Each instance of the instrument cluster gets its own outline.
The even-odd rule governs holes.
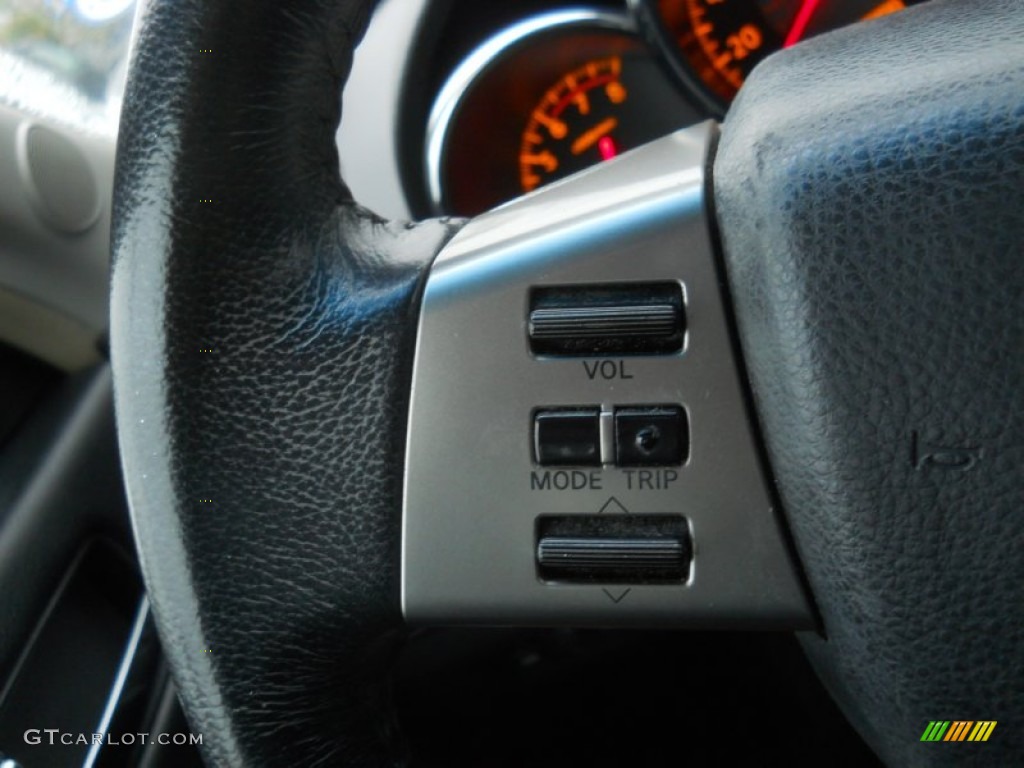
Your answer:
[[[628,8],[581,8],[537,13],[510,24],[486,39],[456,65],[437,94],[428,118],[424,159],[425,184],[433,214],[474,215],[601,162],[608,162],[636,146],[710,117],[721,118],[753,67],[772,52],[835,28],[893,13],[922,0],[630,0]]]

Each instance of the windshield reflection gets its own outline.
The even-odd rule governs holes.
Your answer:
[[[136,0],[7,0],[0,9],[0,101],[20,109],[43,114],[75,125],[111,133],[116,132]]]

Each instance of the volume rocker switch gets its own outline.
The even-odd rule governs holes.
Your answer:
[[[571,356],[669,354],[680,351],[683,345],[685,326],[682,289],[677,282],[587,285],[537,288],[531,292],[529,327],[530,348],[535,354]]]

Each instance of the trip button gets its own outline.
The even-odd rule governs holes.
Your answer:
[[[616,465],[621,466],[643,466],[676,465],[683,464],[688,455],[689,447],[688,425],[684,409],[677,406],[638,407],[620,408],[615,410],[615,443]]]
[[[542,465],[601,465],[600,436],[600,412],[598,408],[580,409],[557,409],[536,411],[534,422],[534,438],[535,460]]]

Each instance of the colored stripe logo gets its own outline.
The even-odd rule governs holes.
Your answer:
[[[936,742],[940,741],[955,742],[981,742],[988,741],[998,721],[930,721],[920,739],[923,742]]]

